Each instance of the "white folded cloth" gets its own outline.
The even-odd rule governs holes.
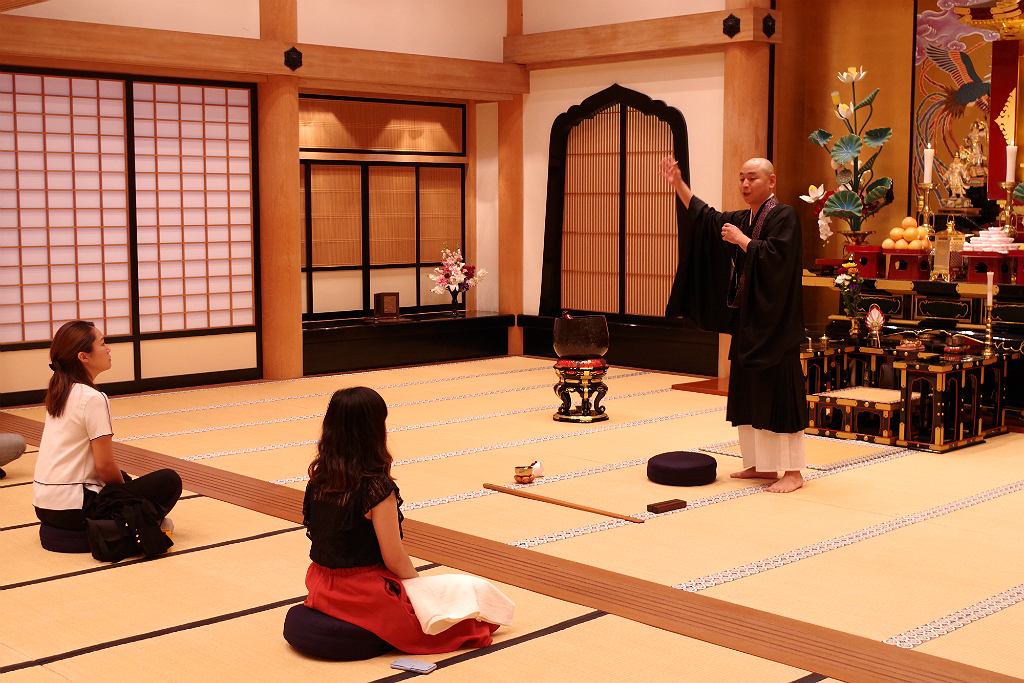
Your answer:
[[[453,574],[444,574],[402,580],[424,634],[435,635],[466,619],[472,618],[489,623],[511,626],[515,607],[513,602],[486,580],[473,576]]]

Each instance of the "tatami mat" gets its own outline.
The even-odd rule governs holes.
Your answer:
[[[664,487],[648,481],[643,460],[663,451],[693,449],[737,439],[724,414],[725,397],[666,390],[689,377],[614,369],[609,380],[608,422],[585,425],[554,422],[551,361],[529,358],[496,359],[137,396],[112,401],[117,438],[176,458],[246,450],[199,460],[207,465],[300,489],[314,448],[315,441],[330,393],[343,386],[377,386],[389,405],[389,444],[409,518],[505,543],[528,541],[532,550],[671,586],[818,544],[1024,479],[1024,435],[1011,434],[950,454],[910,452],[844,465],[878,449],[840,441],[807,440],[810,463],[840,467],[816,473],[801,490],[787,496],[764,493],[764,481],[730,479],[743,466],[739,458],[718,454],[718,481],[696,489]],[[27,584],[2,591],[5,617],[0,628],[0,667],[123,639],[132,641],[5,674],[4,681],[180,680],[193,677],[285,681],[329,676],[367,683],[397,674],[386,665],[397,653],[366,662],[341,664],[312,661],[291,651],[280,636],[286,605],[273,605],[302,596],[309,543],[302,530],[286,522],[200,496],[180,501],[173,513],[175,549],[159,560],[104,567],[87,556],[56,555],[40,550],[29,486],[34,454],[7,465],[0,487],[0,555],[5,559],[0,585]],[[1024,493],[1018,491],[704,590],[708,595],[879,641],[937,619],[1019,584],[1024,555],[1018,540]],[[517,603],[516,625],[496,632],[496,642],[515,641],[512,646],[452,661],[432,674],[435,680],[504,681],[515,675],[533,681],[561,681],[584,677],[599,681],[796,681],[807,673],[608,615],[585,619],[591,609],[503,586]],[[1024,678],[1022,605],[1016,605],[919,646],[920,651]],[[676,497],[691,501],[691,509],[637,523],[498,493],[479,495],[485,482],[510,485],[514,466],[541,460],[549,477],[525,491],[630,516],[643,513],[648,503]],[[41,421],[41,407],[15,412]],[[89,628],[81,628],[69,614],[89,616]],[[458,654],[419,658],[443,661]],[[204,619],[213,622],[174,630]]]

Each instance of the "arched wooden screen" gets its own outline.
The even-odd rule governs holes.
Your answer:
[[[615,85],[574,106],[555,120],[551,136],[543,276],[540,315],[558,315],[562,309],[621,315],[663,316],[679,260],[678,227],[682,218],[672,189],[657,173],[659,159],[673,154],[679,161],[685,180],[689,178],[685,121],[679,111],[635,91]]]

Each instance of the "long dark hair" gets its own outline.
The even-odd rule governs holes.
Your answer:
[[[309,467],[309,485],[322,491],[344,493],[356,490],[364,477],[384,475],[390,477],[392,458],[386,443],[387,433],[386,428],[387,406],[383,398],[374,390],[366,387],[352,387],[336,391],[331,399],[323,422],[322,433],[317,449],[317,454]]]
[[[50,364],[53,374],[49,382],[45,403],[46,411],[54,417],[60,417],[64,411],[69,394],[73,385],[79,383],[95,388],[92,380],[78,356],[80,352],[90,353],[94,346],[96,328],[93,322],[77,320],[68,322],[61,326],[55,334],[49,350]]]

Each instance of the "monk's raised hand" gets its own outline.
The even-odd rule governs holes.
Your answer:
[[[662,159],[659,164],[659,175],[670,183],[674,185],[677,180],[681,180],[681,173],[678,167],[678,162],[668,155]]]

